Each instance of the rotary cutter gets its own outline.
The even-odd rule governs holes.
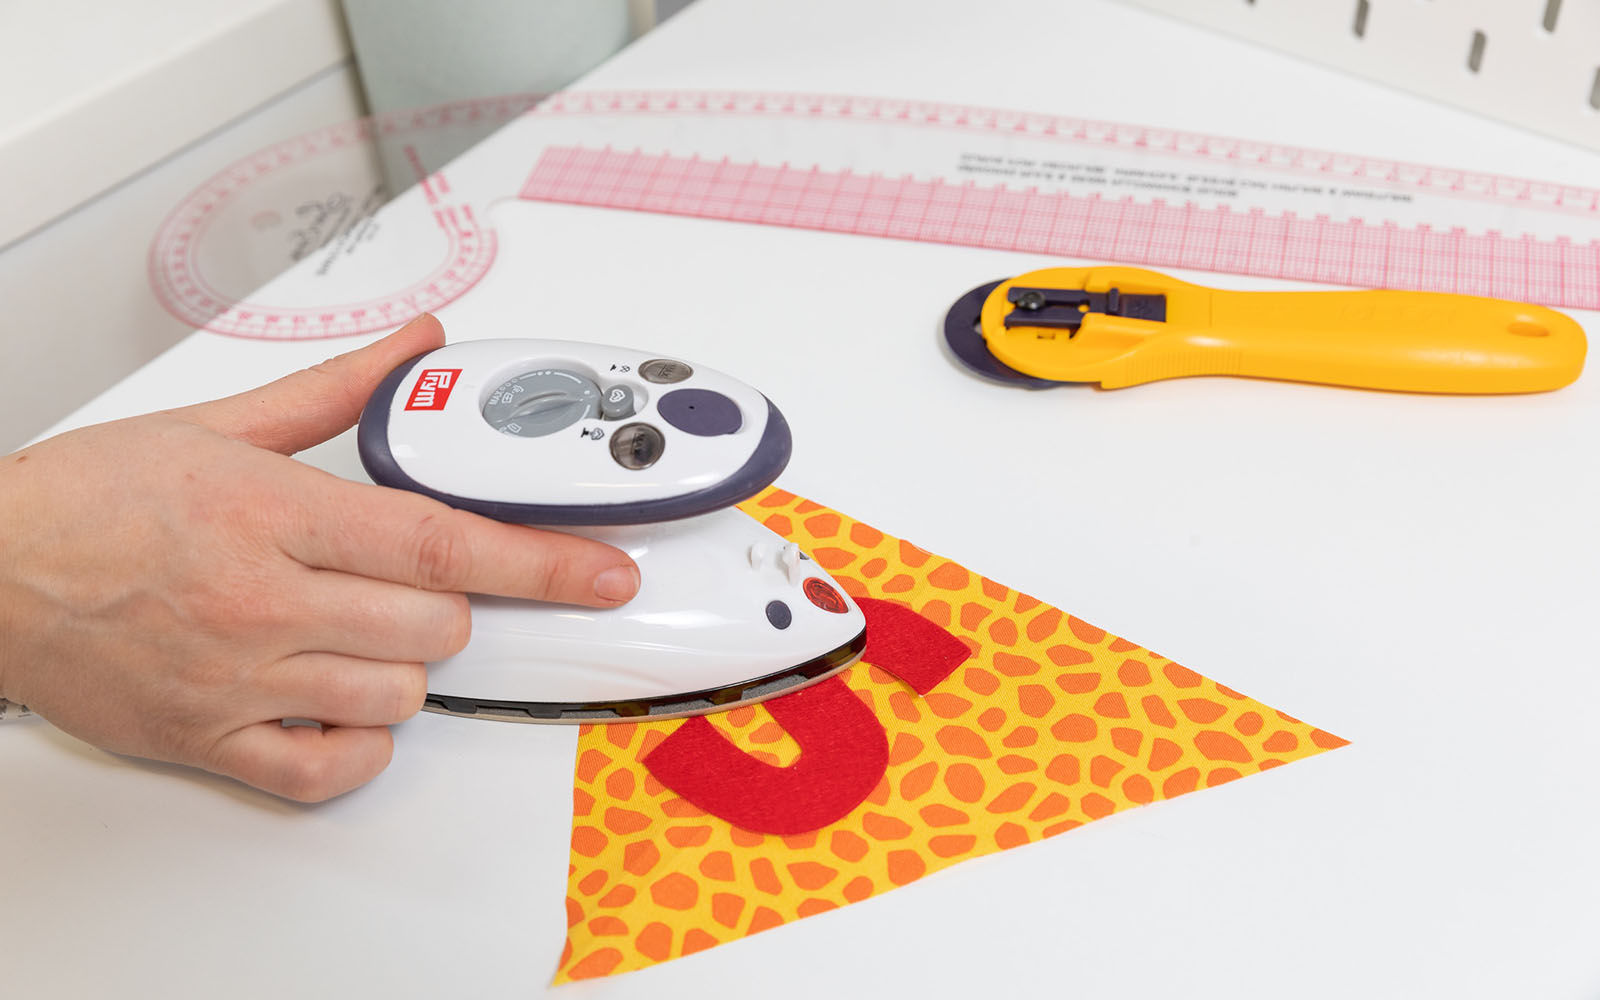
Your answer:
[[[1047,268],[974,288],[950,307],[945,324],[946,341],[958,360],[985,378],[1035,388],[1085,382],[1116,389],[1162,379],[1198,375],[1232,375],[1410,392],[1492,394],[1548,391],[1567,385],[1581,374],[1586,350],[1585,332],[1572,318],[1546,307],[1465,295],[1395,291],[1237,292],[1204,287],[1147,270],[1123,267]]]
[[[780,412],[761,392],[727,375],[684,360],[620,347],[554,340],[483,340],[452,344],[405,362],[380,384],[362,414],[357,437],[361,459],[372,480],[501,520],[550,526],[602,540],[627,551],[640,567],[641,590],[626,606],[601,610],[472,595],[472,637],[463,652],[430,666],[427,711],[502,721],[599,723],[702,714],[775,697],[828,677],[858,660],[866,643],[865,615],[836,582],[798,547],[731,506],[770,485],[791,457],[791,430]]]

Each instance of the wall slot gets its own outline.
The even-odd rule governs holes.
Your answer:
[[[1353,32],[1358,39],[1364,37],[1370,8],[1370,0],[1357,0],[1353,28]]]
[[[1547,0],[1542,20],[1542,27],[1548,32],[1554,32],[1556,28],[1562,0]]]
[[[1472,41],[1467,60],[1467,66],[1471,72],[1476,73],[1481,69],[1487,39],[1484,31],[1478,30],[1473,33]]]

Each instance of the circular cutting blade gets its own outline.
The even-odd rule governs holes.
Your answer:
[[[992,355],[980,330],[980,318],[983,307],[989,295],[1007,279],[1001,279],[974,288],[961,297],[950,307],[945,319],[944,334],[947,345],[958,360],[975,373],[991,380],[1032,389],[1040,389],[1075,384],[1030,376],[1006,365]]]

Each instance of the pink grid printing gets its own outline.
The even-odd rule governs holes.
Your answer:
[[[1591,218],[1600,212],[1600,189],[1573,186],[1240,139],[1047,114],[933,102],[843,95],[765,92],[690,91],[577,91],[554,93],[531,113],[538,115],[680,115],[843,120],[933,128],[980,134],[1014,134],[1045,142],[1110,145],[1166,154],[1198,162],[1215,161],[1336,181],[1343,177],[1396,190],[1413,189],[1444,196],[1518,206],[1535,205],[1543,210]]]
[[[1600,309],[1600,245],[1508,236],[1315,217],[1179,205],[1158,200],[1115,199],[871,175],[577,147],[546,148],[520,193],[526,199],[628,209],[921,241],[1338,284],[1486,295],[1572,308]]]

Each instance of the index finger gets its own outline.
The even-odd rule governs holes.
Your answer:
[[[351,482],[323,473],[319,487],[306,492],[300,522],[279,541],[286,554],[306,565],[402,583],[428,590],[479,593],[597,607],[613,607],[630,599],[639,587],[639,571],[629,556],[617,548],[591,539],[488,519],[406,491]]]

